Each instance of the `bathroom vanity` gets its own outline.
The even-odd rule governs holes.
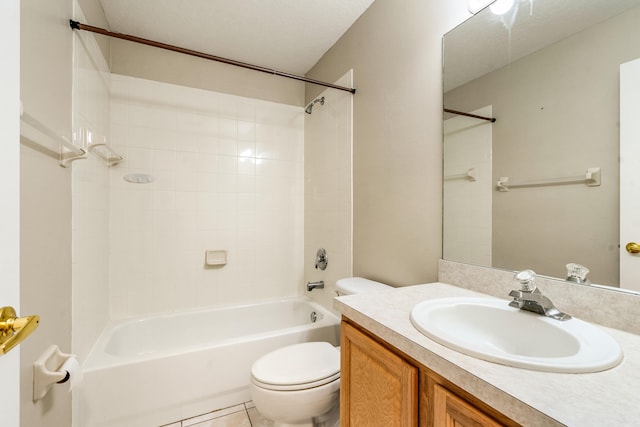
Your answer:
[[[470,290],[438,282],[379,292],[338,297],[334,305],[343,314],[341,350],[341,426],[377,425],[394,426],[511,426],[520,425],[553,426],[567,425],[572,426],[635,425],[640,417],[640,408],[632,403],[640,390],[640,339],[637,335],[615,329],[601,327],[621,345],[625,358],[617,367],[601,372],[577,374],[543,372],[511,367],[474,358],[439,344],[419,332],[410,321],[411,310],[419,302],[436,298],[487,296]]]
[[[480,425],[489,427],[496,426],[513,426],[518,425],[475,397],[378,338],[356,324],[345,318],[342,323],[341,359],[341,406],[341,426],[383,425],[388,426],[433,426],[452,425],[465,426]]]

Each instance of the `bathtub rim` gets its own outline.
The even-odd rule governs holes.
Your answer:
[[[200,307],[171,312],[109,320],[92,346],[86,358],[82,363],[82,371],[89,372],[95,370],[108,369],[117,366],[144,362],[185,353],[196,352],[206,348],[212,348],[217,346],[228,345],[244,341],[249,338],[254,339],[268,338],[279,335],[284,331],[292,332],[323,327],[340,324],[340,316],[331,310],[323,306],[306,295],[270,298],[230,305],[220,305]],[[171,319],[169,318],[214,311],[241,308],[273,303],[289,302],[290,301],[298,301],[306,303],[322,313],[322,318],[316,322],[293,326],[266,332],[244,335],[238,338],[226,339],[213,344],[207,343],[182,347],[177,349],[131,356],[117,356],[106,352],[106,347],[113,334],[130,324],[158,318]]]

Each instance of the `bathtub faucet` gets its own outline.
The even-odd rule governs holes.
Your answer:
[[[320,288],[320,289],[324,288],[324,283],[321,279],[321,281],[313,282],[308,282],[307,285],[307,289],[308,291],[312,291],[313,289]]]

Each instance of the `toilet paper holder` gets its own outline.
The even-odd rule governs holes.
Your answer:
[[[70,380],[70,372],[63,367],[67,361],[75,357],[75,355],[63,353],[56,345],[51,345],[45,351],[33,364],[33,402],[37,401],[43,398],[48,392],[51,387],[56,383],[64,383]]]

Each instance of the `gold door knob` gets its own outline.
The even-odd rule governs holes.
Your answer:
[[[629,242],[625,247],[627,251],[628,252],[632,254],[640,253],[640,244],[633,242]]]
[[[36,329],[39,323],[39,316],[35,315],[18,318],[14,308],[8,306],[0,308],[0,355],[8,353],[13,348],[19,344]]]

